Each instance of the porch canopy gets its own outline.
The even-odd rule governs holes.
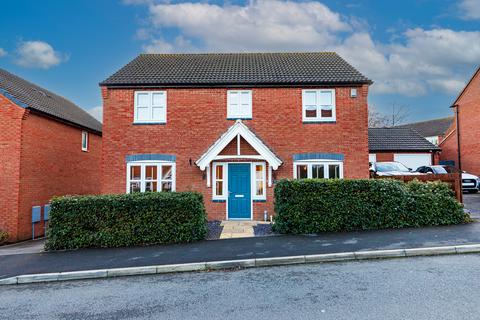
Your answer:
[[[268,146],[240,120],[236,120],[236,122],[210,146],[208,150],[194,163],[203,171],[207,170],[207,184],[209,184],[209,177],[210,163],[215,160],[234,159],[239,159],[264,160],[269,164],[269,185],[271,185],[271,169],[276,170],[283,163]],[[240,139],[242,138],[259,154],[253,155],[241,154],[240,147]],[[237,154],[233,155],[221,155],[221,152],[235,139],[237,139]]]

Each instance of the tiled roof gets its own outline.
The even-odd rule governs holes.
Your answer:
[[[369,151],[428,151],[439,150],[441,149],[431,143],[415,131],[409,128],[368,128],[369,142]]]
[[[217,54],[141,54],[133,60],[100,84],[102,86],[139,86],[144,85],[181,86],[243,85],[272,85],[283,86],[305,84],[310,85],[333,84],[371,84],[370,80],[363,75],[338,55],[331,52],[316,52],[314,53],[239,53]]]
[[[84,110],[70,101],[47,90],[10,73],[5,70],[0,68],[0,93],[6,96],[17,104],[25,108],[29,108],[70,123],[98,132],[102,132],[102,124]]]
[[[444,134],[453,122],[453,117],[449,117],[445,118],[437,119],[426,121],[413,123],[402,125],[396,126],[396,128],[410,128],[416,131],[424,137],[440,136]]]

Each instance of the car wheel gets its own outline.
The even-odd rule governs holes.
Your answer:
[[[473,190],[471,190],[470,193],[477,193],[480,191],[477,189]]]

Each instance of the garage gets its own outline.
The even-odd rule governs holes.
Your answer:
[[[434,145],[423,137],[417,132],[409,128],[369,128],[369,162],[388,162],[397,161],[414,170],[421,166],[436,164],[439,156],[438,155],[441,150],[438,146]]]
[[[429,153],[403,153],[397,154],[398,153],[394,154],[394,160],[403,164],[407,167],[413,169],[411,170],[416,170],[417,168],[421,166],[432,165],[432,155]]]

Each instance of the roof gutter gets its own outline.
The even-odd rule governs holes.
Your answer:
[[[60,118],[33,108],[29,107],[26,109],[31,113],[43,116],[44,117],[54,120],[58,122],[90,132],[95,134],[99,136],[102,136],[102,132],[85,126],[80,125],[76,123]]]
[[[329,87],[337,87],[341,86],[344,87],[353,86],[372,85],[374,81],[368,80],[369,81],[357,82],[345,82],[313,83],[302,83],[298,82],[294,83],[241,83],[237,84],[225,83],[214,83],[196,84],[192,83],[180,84],[153,84],[149,83],[147,84],[137,83],[111,84],[104,82],[99,83],[99,87],[118,88],[136,88],[140,87],[145,88],[156,88],[160,87],[165,88],[212,88],[231,87],[233,88],[250,87],[266,88],[271,87],[314,87],[318,86]]]

